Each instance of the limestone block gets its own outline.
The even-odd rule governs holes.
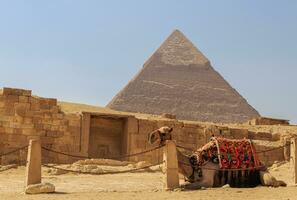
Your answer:
[[[35,125],[34,127],[34,124],[23,124],[20,126],[24,129],[34,129]]]
[[[45,130],[51,130],[51,125],[47,124],[43,124],[44,131]]]
[[[19,96],[19,102],[22,103],[29,103],[29,97],[27,96]]]
[[[51,125],[51,126],[50,130],[53,131],[58,131],[59,130],[59,126]]]
[[[231,138],[232,137],[235,139],[239,139],[248,138],[248,132],[250,132],[246,129],[241,129],[231,128],[230,130],[231,134]]]
[[[63,136],[63,132],[55,131],[46,131],[46,136],[49,137],[59,137]]]
[[[29,100],[31,106],[30,109],[34,111],[36,110],[40,110],[40,104],[39,100],[33,97],[30,97]]]
[[[23,119],[23,123],[26,124],[32,124],[33,122],[33,118],[28,117],[24,117]]]
[[[69,126],[80,126],[81,121],[78,119],[79,120],[75,119],[77,120],[70,119],[72,120],[69,120]]]
[[[9,88],[5,87],[3,88],[3,92],[2,94],[6,96],[8,95],[12,95],[25,96],[31,96],[31,90],[27,90],[14,88]]]
[[[156,121],[158,129],[159,128],[164,126],[173,127],[174,127],[175,121],[176,120],[159,120],[157,121]]]
[[[143,134],[146,135],[160,127],[157,126],[157,122],[154,120],[148,120],[140,119],[138,120],[139,122],[139,134]]]
[[[62,121],[61,120],[53,119],[52,121],[52,125],[61,125],[62,123]]]
[[[36,133],[38,136],[46,136],[46,131],[42,130],[37,130]]]
[[[28,144],[27,136],[23,135],[11,134],[6,134],[6,141],[10,142],[8,143],[12,145],[14,141],[17,144],[14,146],[18,147],[22,146],[26,144]],[[2,142],[4,139],[3,137],[3,139]]]
[[[272,140],[272,134],[271,133],[263,132],[257,132],[255,137],[257,137],[254,139],[263,140]]]
[[[33,128],[23,128],[22,130],[22,134],[27,135],[36,135],[36,130]]]
[[[62,119],[60,120],[64,119],[64,114],[58,113],[59,114],[55,114],[54,113],[53,118],[58,119]]]
[[[1,127],[0,125],[0,134],[5,133],[5,131],[4,127]]]
[[[28,185],[25,190],[25,193],[28,194],[36,194],[47,193],[51,193],[55,192],[55,186],[53,184],[49,183],[42,183],[38,184]]]
[[[9,134],[13,134],[14,132],[14,128],[9,127],[5,127],[5,129],[4,127],[5,133]]]
[[[69,129],[68,128],[67,126],[59,126],[59,130],[57,131],[65,132]]]
[[[40,104],[40,109],[44,110],[48,110],[52,107],[50,105],[46,104]]]
[[[82,127],[76,126],[69,126],[68,129],[69,133],[70,131],[72,135],[80,134],[81,128]]]
[[[21,135],[22,133],[22,128],[15,128],[14,131],[13,135],[14,134]]]
[[[49,105],[52,106],[56,106],[57,104],[57,99],[53,98],[48,98],[47,100]]]
[[[32,116],[32,120],[34,124],[38,124],[42,123],[42,117],[38,117],[34,116],[33,118]]]
[[[34,124],[34,129],[35,127],[36,131],[40,131],[43,130],[43,126],[44,128],[43,124]]]
[[[19,102],[19,96],[15,95],[7,95],[5,99],[7,101],[12,103],[15,102],[13,103],[18,102]]]
[[[47,124],[52,124],[50,125],[54,124],[51,122],[53,122],[52,118],[44,117],[46,118],[42,119],[42,123]]]
[[[0,115],[0,121],[4,121],[8,122],[13,121],[14,117],[12,116],[10,116]]]

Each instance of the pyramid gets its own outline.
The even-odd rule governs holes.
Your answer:
[[[175,114],[177,118],[182,120],[201,121],[229,123],[240,123],[245,122],[252,118],[259,116],[259,113],[233,88],[228,83],[219,73],[214,70],[209,61],[180,31],[175,30],[145,63],[140,71],[112,100],[107,106],[108,107],[115,110],[133,112],[153,114],[161,114],[166,113]]]

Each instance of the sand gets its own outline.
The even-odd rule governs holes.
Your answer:
[[[53,194],[33,195],[26,195],[23,193],[24,181],[25,167],[20,167],[0,173],[0,199],[7,200],[29,199],[44,200],[60,200],[64,199],[83,200],[104,199],[108,200],[121,199],[140,199],[144,200],[151,199],[201,199],[206,200],[210,199],[235,200],[241,199],[252,200],[256,199],[261,200],[267,199],[272,200],[281,199],[285,200],[292,199],[297,199],[297,189],[290,181],[292,177],[290,172],[288,163],[280,163],[274,165],[270,170],[276,177],[287,182],[291,186],[279,188],[272,188],[259,186],[255,188],[217,188],[203,189],[192,191],[183,191],[179,189],[175,191],[162,191],[162,184],[163,174],[160,172],[148,172],[128,173],[113,175],[79,175],[70,173],[61,175],[49,175],[45,167],[43,170],[43,182],[49,182],[55,184],[57,193]]]

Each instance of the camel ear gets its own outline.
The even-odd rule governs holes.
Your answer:
[[[170,134],[173,130],[172,126],[169,130],[169,132]]]

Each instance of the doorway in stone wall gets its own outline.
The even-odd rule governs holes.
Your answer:
[[[89,156],[93,158],[103,158],[116,157],[122,155],[122,150],[124,130],[125,120],[122,118],[114,118],[106,116],[92,116],[90,120],[90,125],[89,148]]]

